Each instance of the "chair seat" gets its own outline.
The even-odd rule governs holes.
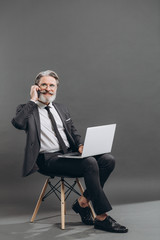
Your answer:
[[[80,175],[74,174],[75,173],[68,175],[70,174],[66,175],[68,174],[59,174],[51,172],[44,171],[42,170],[38,170],[39,173],[46,176],[50,176],[52,178],[56,177],[69,178],[81,178],[84,176],[82,175],[78,174]]]

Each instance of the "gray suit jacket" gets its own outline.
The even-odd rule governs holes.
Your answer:
[[[12,119],[12,123],[16,128],[21,130],[25,130],[27,137],[26,141],[25,154],[23,168],[23,176],[27,176],[32,173],[33,173],[38,170],[38,166],[37,166],[36,162],[40,149],[40,122],[38,108],[37,104],[31,101],[28,102],[28,103],[20,105],[17,107],[16,116]],[[71,147],[73,151],[77,151],[79,145],[82,144],[80,138],[81,138],[73,124],[70,114],[68,110],[64,105],[56,103],[53,103],[53,104],[60,116],[63,123],[66,135]]]

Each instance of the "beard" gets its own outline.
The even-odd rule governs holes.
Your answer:
[[[49,103],[53,102],[56,98],[56,92],[55,94],[51,92],[48,92],[52,95],[50,96],[46,96],[43,91],[42,93],[41,91],[40,93],[39,100],[44,103]],[[45,94],[46,92],[45,90]]]

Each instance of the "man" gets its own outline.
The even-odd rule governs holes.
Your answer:
[[[35,80],[35,85],[31,86],[30,97],[30,101],[25,104],[19,105],[17,109],[16,115],[12,120],[12,124],[17,128],[26,131],[27,137],[25,152],[25,156],[23,168],[23,176],[27,176],[38,170],[41,172],[47,172],[53,174],[64,174],[69,175],[73,173],[79,175],[83,175],[85,180],[86,190],[83,195],[73,204],[72,209],[77,213],[79,213],[84,224],[93,225],[96,229],[100,229],[106,231],[124,233],[128,231],[127,228],[119,224],[106,213],[112,209],[112,208],[103,190],[103,186],[114,168],[115,164],[113,156],[106,154],[86,158],[75,161],[75,159],[58,158],[58,154],[73,151],[79,151],[81,154],[83,150],[83,145],[81,141],[80,136],[73,123],[68,109],[63,105],[54,102],[59,84],[59,77],[55,72],[48,70],[38,74]],[[91,199],[96,215],[97,213],[96,219],[93,221],[92,215],[88,203]]]

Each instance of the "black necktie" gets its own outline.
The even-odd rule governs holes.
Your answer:
[[[47,111],[53,127],[55,134],[59,142],[59,144],[63,152],[63,153],[67,153],[67,148],[58,130],[56,122],[52,114],[53,113],[51,113],[49,108],[51,107],[47,106],[45,108]]]

